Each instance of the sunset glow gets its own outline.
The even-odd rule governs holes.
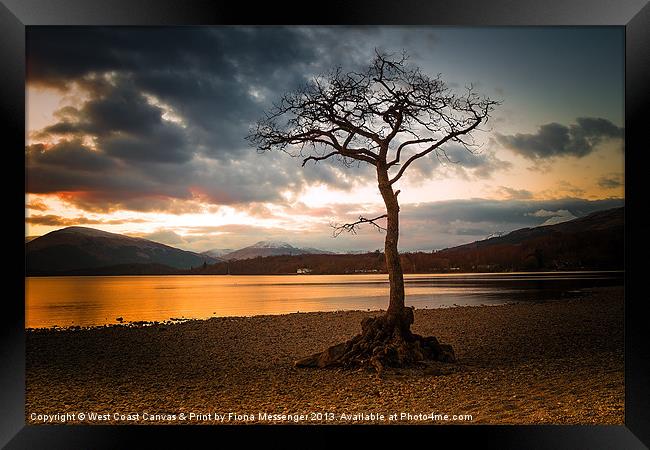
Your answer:
[[[330,225],[382,210],[382,201],[370,166],[345,168],[328,161],[301,167],[301,160],[282,153],[259,154],[244,139],[251,125],[285,92],[335,64],[351,71],[368,62],[375,47],[394,52],[408,49],[411,62],[442,78],[455,90],[474,82],[482,92],[504,102],[482,131],[476,155],[450,145],[450,162],[430,157],[400,181],[402,213],[401,248],[431,250],[484,238],[494,232],[544,224],[545,219],[534,213],[547,210],[557,221],[624,204],[623,83],[623,31],[604,28],[550,29],[339,28],[268,28],[260,29],[131,30],[103,29],[88,31],[92,48],[84,46],[75,29],[29,29],[26,130],[27,150],[26,236],[38,236],[66,226],[77,225],[146,238],[192,251],[246,246],[263,239],[274,239],[330,250],[373,250],[382,246],[383,235],[368,227],[357,235],[332,239]],[[166,33],[174,34],[172,47],[150,50],[155,40],[169,38]],[[482,47],[463,47],[463,58],[458,58],[457,46],[479,37]],[[283,48],[265,48],[269,39],[283,43]],[[476,214],[469,218],[461,212],[471,203]],[[66,54],[81,55],[73,66]],[[128,52],[119,45],[125,40],[130,41]],[[491,212],[496,208],[505,212],[499,216]],[[472,228],[474,235],[459,231]],[[94,58],[82,56],[92,51]]]

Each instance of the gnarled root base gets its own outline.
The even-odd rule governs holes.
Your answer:
[[[374,367],[380,376],[383,371],[384,367],[406,367],[429,361],[455,362],[455,356],[451,346],[439,343],[435,337],[424,337],[411,333],[410,326],[413,322],[413,309],[405,307],[401,315],[387,315],[371,318],[365,318],[362,322],[362,333],[347,341],[330,347],[323,351],[301,359],[295,362],[295,367],[350,367],[369,366]]]

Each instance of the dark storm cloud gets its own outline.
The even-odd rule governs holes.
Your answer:
[[[52,146],[47,146],[43,144],[34,144],[26,147],[26,155],[28,167],[32,168],[43,167],[49,167],[53,170],[66,170],[86,172],[96,172],[108,170],[116,166],[114,161],[101,152],[91,150],[78,139],[72,140],[63,140]]]
[[[260,102],[251,92],[269,93],[273,97],[294,88],[315,70],[321,70],[317,46],[301,29],[269,27],[252,28],[223,27],[219,28],[94,28],[32,29],[28,37],[28,83],[55,85],[63,89],[76,81],[96,95],[103,94],[107,85],[105,74],[116,78],[117,88],[101,102],[88,102],[82,114],[101,132],[102,128],[114,126],[137,128],[159,118],[140,95],[131,96],[128,103],[123,101],[121,96],[114,102],[115,92],[127,85],[133,90],[152,95],[171,106],[189,125],[188,134],[194,136],[196,146],[212,157],[219,158],[247,149],[244,139],[250,124],[256,120],[275,98]],[[106,122],[107,118],[121,123]]]
[[[142,210],[157,210],[166,206],[178,210],[176,201],[199,197],[210,202],[225,204],[279,200],[279,192],[289,187],[295,189],[307,182],[321,182],[345,189],[351,180],[373,176],[370,171],[356,171],[327,163],[301,169],[299,162],[282,153],[259,155],[244,140],[250,128],[282,93],[294,89],[313,75],[328,70],[337,63],[353,68],[372,54],[360,51],[354,39],[345,40],[344,33],[362,33],[358,30],[311,29],[279,27],[158,28],[59,28],[39,27],[28,30],[28,84],[52,86],[69,93],[81,89],[88,98],[76,108],[66,106],[54,113],[59,122],[31,134],[34,140],[63,140],[69,143],[47,147],[27,147],[30,192],[46,193],[67,191],[69,200],[86,209],[108,210],[120,207]],[[82,142],[93,142],[93,148],[82,146]],[[87,171],[102,171],[90,176]]]
[[[416,221],[421,220],[433,221],[439,224],[450,224],[454,222],[479,223],[484,222],[508,224],[515,224],[523,226],[536,226],[541,224],[549,217],[534,214],[540,210],[549,211],[556,211],[567,210],[578,218],[596,211],[606,209],[623,206],[623,199],[588,200],[573,198],[553,200],[492,200],[476,199],[447,201],[414,205],[406,205],[402,208],[404,220]]]
[[[192,149],[184,129],[174,122],[163,120],[164,110],[157,106],[150,104],[142,94],[127,82],[119,85],[107,87],[100,97],[92,98],[79,109],[67,107],[57,115],[64,119],[33,134],[35,138],[66,135],[79,137],[88,136],[95,138],[97,146],[104,154],[124,160],[148,161],[172,163],[185,162],[192,158]],[[58,151],[54,148],[53,153]]]
[[[26,41],[28,56],[27,74],[30,82],[63,88],[67,85],[95,74],[114,72],[137,72],[141,70],[177,70],[188,66],[204,68],[217,67],[224,62],[223,56],[225,43],[219,41],[211,29],[207,28],[123,27],[33,27],[28,30]],[[195,58],[199,54],[206,58]]]
[[[28,192],[43,194],[57,192],[61,198],[85,210],[101,212],[123,209],[142,211],[164,211],[175,213],[200,212],[201,208],[195,202],[183,203],[188,200],[206,201],[216,204],[235,204],[256,201],[281,201],[278,186],[287,186],[296,181],[292,175],[270,163],[265,165],[269,158],[260,159],[258,164],[227,166],[214,161],[194,161],[181,165],[159,164],[153,163],[120,165],[95,173],[83,169],[43,164],[28,160],[29,169],[27,178]]]
[[[179,130],[174,128],[161,126],[159,130],[153,133],[149,136],[114,136],[103,138],[99,142],[99,147],[103,149],[107,154],[125,160],[132,160],[147,161],[169,163],[180,163],[185,162],[191,159],[192,155],[188,149],[184,134]]]
[[[89,133],[101,136],[112,133],[122,132],[135,134],[140,133],[150,134],[163,123],[161,116],[163,110],[148,103],[144,96],[134,88],[119,80],[117,86],[107,87],[100,97],[94,98],[86,103],[76,114],[79,121],[77,125],[79,132]],[[65,114],[71,115],[75,112],[68,109]]]
[[[608,189],[613,189],[618,188],[623,186],[623,182],[621,177],[617,175],[610,176],[603,176],[598,179],[598,185],[603,188]]]
[[[576,123],[568,126],[556,123],[550,123],[541,126],[536,134],[526,134],[518,133],[514,135],[507,135],[497,134],[497,141],[505,146],[530,159],[537,159],[550,158],[558,156],[569,156],[582,157],[590,154],[599,143],[608,138],[619,138],[623,136],[623,129],[618,127],[608,120],[601,118],[583,118],[576,118]]]
[[[176,201],[199,197],[220,204],[278,200],[280,191],[288,187],[295,189],[307,182],[321,182],[345,190],[353,180],[374,180],[374,171],[368,166],[347,168],[328,162],[301,168],[284,154],[259,156],[243,141],[250,127],[283,92],[293,89],[313,75],[341,64],[347,70],[358,70],[366,64],[376,46],[381,47],[380,30],[372,27],[331,28],[233,27],[207,28],[93,28],[36,28],[28,30],[28,82],[66,90],[75,86],[85,91],[90,98],[77,108],[65,107],[56,112],[58,122],[32,134],[37,138],[93,139],[95,147],[91,152],[86,148],[70,166],[45,164],[46,160],[65,162],[68,156],[60,147],[48,148],[47,157],[30,158],[31,187],[35,192],[84,191],[84,196],[70,194],[69,199],[83,208],[97,210],[121,207],[142,210],[157,210],[165,205],[178,211]],[[505,164],[488,154],[464,158],[462,154],[456,170],[471,169],[476,177],[486,177]],[[89,177],[83,169],[84,162],[106,164],[101,175]],[[416,169],[430,174],[438,165],[434,162]],[[165,120],[165,114],[172,114],[177,121]]]

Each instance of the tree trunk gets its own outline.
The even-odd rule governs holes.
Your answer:
[[[377,171],[379,184],[379,189],[386,207],[387,217],[387,222],[385,244],[385,255],[386,265],[389,277],[390,290],[388,311],[389,321],[395,323],[401,323],[405,304],[404,284],[403,273],[398,249],[399,231],[399,207],[397,196],[393,190],[389,180],[387,170],[382,167],[378,167]]]
[[[413,308],[405,308],[404,278],[398,249],[399,229],[399,205],[397,199],[398,192],[394,192],[390,183],[386,166],[378,165],[377,172],[380,192],[385,203],[387,215],[387,221],[385,245],[385,256],[390,285],[390,298],[387,313],[383,316],[366,318],[361,322],[362,333],[347,341],[330,347],[323,351],[294,362],[297,367],[360,366],[366,365],[373,366],[380,376],[385,366],[400,367],[433,361],[455,362],[455,356],[451,346],[439,343],[435,337],[424,337],[411,333],[410,327],[414,320]]]

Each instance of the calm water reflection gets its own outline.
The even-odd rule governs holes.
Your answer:
[[[387,307],[388,286],[387,275],[355,275],[222,276],[169,276],[31,277],[26,279],[26,328],[79,325],[84,326],[116,323],[116,317],[122,317],[124,322],[141,321],[160,321],[172,318],[206,318],[216,316],[239,316],[289,313],[298,311],[375,310]],[[598,286],[623,285],[623,272],[553,272],[547,273],[470,274],[406,275],[406,303],[417,308],[435,308],[459,305],[490,305],[516,301],[542,301],[580,294],[582,289]]]

